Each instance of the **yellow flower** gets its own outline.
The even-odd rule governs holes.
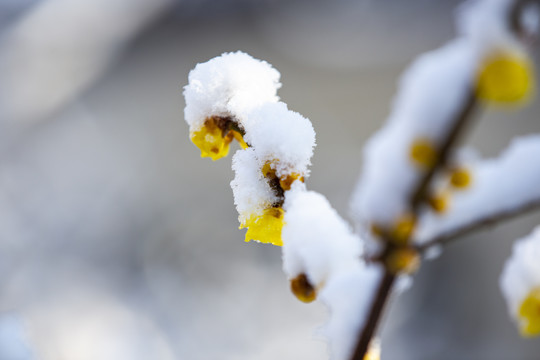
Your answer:
[[[415,230],[416,226],[416,217],[411,214],[404,214],[398,218],[396,222],[392,228],[390,232],[390,236],[393,241],[397,244],[402,245],[407,244],[409,241],[411,236]]]
[[[244,228],[248,228],[245,237],[245,241],[248,242],[254,240],[259,242],[272,244],[278,246],[282,246],[281,232],[284,224],[284,212],[282,208],[268,208],[263,211],[262,215],[253,215],[242,224],[241,224],[240,229]]]
[[[422,168],[427,169],[431,168],[435,163],[437,159],[437,152],[435,147],[431,140],[424,138],[419,138],[414,140],[409,150],[409,156],[413,163]]]
[[[205,122],[202,128],[191,133],[190,137],[192,142],[201,150],[201,157],[210,157],[214,161],[228,155],[229,150],[229,146],[233,139],[237,140],[243,149],[247,148],[247,144],[245,143],[241,134],[237,131],[225,128],[225,131],[218,124],[219,118],[211,117],[205,120]]]
[[[472,181],[472,176],[468,169],[464,168],[457,168],[453,170],[452,171],[450,175],[450,183],[454,188],[459,189],[464,189],[468,187],[471,183]]]
[[[524,102],[530,98],[534,90],[534,71],[531,63],[527,56],[521,54],[505,52],[503,53],[498,53],[487,58],[482,65],[480,70],[477,75],[476,84],[476,92],[478,97],[487,102],[502,104],[510,104]]]
[[[412,248],[408,247],[401,247],[395,249],[386,257],[385,262],[386,267],[390,272],[394,274],[398,274],[402,273],[411,274],[417,271],[420,265],[420,257],[418,251]]]
[[[528,295],[524,300],[520,306],[518,314],[521,321],[520,324],[520,331],[523,336],[530,337],[540,335],[540,288],[534,288]]]
[[[428,201],[428,205],[433,209],[433,211],[439,214],[445,213],[448,209],[450,201],[450,196],[448,192],[447,191],[443,191],[429,197]]]
[[[373,235],[381,238],[385,238],[395,244],[402,246],[407,244],[416,228],[417,220],[415,216],[409,213],[405,213],[397,218],[395,222],[390,226],[386,226],[376,223],[372,223],[370,228]]]
[[[290,285],[292,293],[301,301],[305,303],[309,303],[315,300],[317,296],[317,293],[315,288],[309,281],[306,275],[302,273],[293,279],[290,280]]]

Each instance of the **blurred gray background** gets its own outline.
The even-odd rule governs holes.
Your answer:
[[[301,304],[291,294],[281,269],[280,248],[243,242],[229,184],[233,176],[229,157],[216,162],[200,158],[198,149],[190,143],[183,113],[182,88],[192,67],[224,52],[242,50],[273,64],[282,74],[281,99],[312,121],[318,136],[309,187],[326,195],[342,215],[347,216],[349,197],[359,173],[363,144],[387,117],[399,75],[417,54],[438,47],[453,36],[453,11],[459,1],[397,0],[0,0],[0,360],[158,360],[328,359],[326,345],[316,333],[327,315],[321,304]],[[540,339],[522,340],[510,319],[498,287],[498,276],[516,238],[527,234],[540,220],[538,212],[454,243],[435,261],[424,264],[411,289],[395,300],[383,326],[383,360],[539,360]],[[469,139],[486,156],[496,155],[516,135],[540,131],[538,100],[525,110],[485,111]]]

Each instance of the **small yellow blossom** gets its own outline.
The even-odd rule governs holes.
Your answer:
[[[246,242],[253,240],[263,243],[267,243],[282,247],[281,231],[284,224],[284,212],[282,208],[276,208],[271,208],[265,209],[261,215],[253,215],[242,224],[241,224],[240,229],[244,228],[248,228],[245,237]]]
[[[411,214],[407,213],[399,217],[392,226],[388,227],[377,223],[372,223],[370,227],[372,234],[378,237],[387,239],[398,245],[406,245],[411,237],[416,227],[416,217]]]
[[[391,230],[390,235],[391,239],[397,244],[401,244],[402,245],[407,243],[415,229],[416,225],[416,217],[411,214],[405,214],[400,216]]]
[[[534,91],[534,71],[531,63],[527,56],[521,54],[506,52],[502,52],[488,57],[482,65],[476,80],[476,91],[479,98],[487,102],[502,104],[510,104],[524,102],[529,99]]]
[[[429,205],[433,210],[434,211],[439,214],[445,213],[448,209],[450,201],[450,196],[448,192],[446,191],[442,191],[442,192],[435,194],[430,197],[429,196],[428,203]]]
[[[454,188],[459,189],[464,189],[470,186],[470,185],[472,181],[472,176],[469,170],[465,168],[457,168],[453,170],[452,169],[450,176],[450,183]]]
[[[398,274],[402,273],[411,274],[417,271],[420,265],[420,257],[418,251],[413,248],[407,247],[394,249],[386,258],[385,263],[386,267],[391,273]]]
[[[528,295],[522,303],[519,309],[520,327],[521,334],[524,336],[529,337],[540,335],[540,288],[534,288]]]
[[[306,275],[303,273],[290,280],[290,285],[292,293],[301,301],[305,303],[309,303],[315,300],[317,296],[317,293],[315,288],[309,281]]]
[[[432,141],[426,138],[418,138],[411,144],[409,155],[411,160],[418,166],[422,168],[427,169],[431,168],[435,163],[437,159],[437,151]]]
[[[201,157],[210,157],[214,161],[227,156],[229,151],[229,146],[233,139],[237,140],[242,148],[244,149],[248,147],[240,133],[234,130],[223,130],[217,123],[216,118],[210,116],[205,122],[202,128],[191,133],[190,137],[192,142],[201,150]]]

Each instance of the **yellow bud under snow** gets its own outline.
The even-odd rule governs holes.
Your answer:
[[[290,280],[291,292],[301,301],[305,303],[309,303],[315,300],[317,296],[316,288],[311,284],[306,275],[302,273],[296,277]]]

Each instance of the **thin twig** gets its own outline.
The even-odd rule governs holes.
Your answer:
[[[351,360],[363,360],[368,350],[370,342],[374,335],[386,304],[387,303],[394,284],[396,279],[396,275],[390,274],[387,270],[385,273],[379,285],[376,296],[375,296],[369,316],[359,339]]]
[[[478,231],[486,227],[495,225],[500,222],[512,219],[520,215],[536,210],[540,209],[540,199],[535,199],[515,209],[506,210],[481,218],[474,222],[441,234],[418,246],[417,251],[424,252],[428,249],[433,246],[445,245],[457,240],[463,236],[473,232]]]
[[[437,153],[438,155],[437,161],[433,167],[424,175],[416,189],[412,194],[411,201],[412,212],[417,213],[420,205],[424,203],[428,194],[431,183],[436,173],[447,165],[451,152],[451,151],[460,140],[463,133],[478,103],[475,95],[472,89],[469,89],[463,106],[457,116],[453,127],[448,134],[447,138],[441,143],[440,148]]]

